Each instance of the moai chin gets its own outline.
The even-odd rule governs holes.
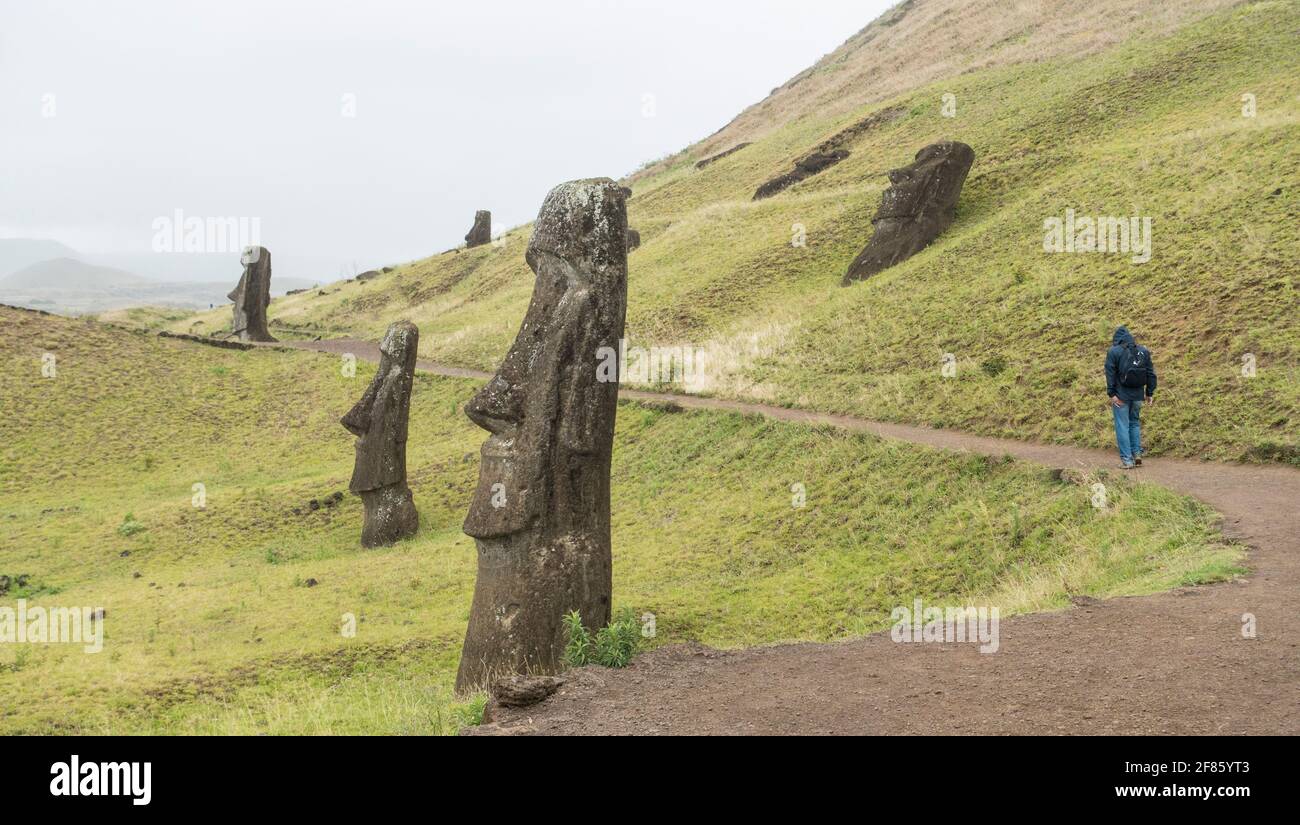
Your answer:
[[[514,673],[543,674],[560,671],[566,638],[562,617],[575,609],[591,633],[608,624],[611,606],[610,469],[618,390],[618,380],[598,380],[598,356],[604,346],[616,352],[624,331],[627,271],[625,191],[611,180],[602,178],[563,183],[546,195],[525,258],[536,277],[533,295],[519,333],[496,374],[465,406],[467,416],[490,434],[481,450],[480,479],[463,528],[478,548],[478,576],[455,688],[461,692],[474,690],[501,676]]]
[[[976,156],[970,146],[959,142],[942,142],[926,146],[917,153],[913,163],[889,173],[891,185],[882,195],[882,202],[873,219],[874,233],[868,244],[850,265],[842,281],[843,287],[859,281],[907,259],[924,249],[954,222],[959,194]]]
[[[381,360],[377,372],[360,400],[341,420],[341,424],[357,437],[355,465],[349,489],[361,496],[365,508],[362,545],[366,547],[384,546],[414,535],[418,528],[418,516],[406,477],[406,451],[411,393],[417,355],[418,328],[407,320],[391,324],[380,346]]]
[[[267,309],[270,299],[271,259],[269,251],[263,247],[247,247],[240,256],[243,272],[237,286],[227,297],[234,302],[233,312],[232,335],[242,341],[273,342],[278,340],[271,336],[267,328]]]
[[[465,237],[467,248],[472,248],[486,244],[491,241],[491,212],[486,210],[477,210],[473,225]]]

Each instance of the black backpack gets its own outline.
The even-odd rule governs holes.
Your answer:
[[[1121,386],[1128,388],[1137,388],[1147,386],[1151,365],[1151,356],[1149,350],[1136,344],[1126,346],[1120,362],[1119,378]]]

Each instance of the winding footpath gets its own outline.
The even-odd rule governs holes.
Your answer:
[[[1102,601],[1079,599],[1075,609],[1002,619],[999,652],[981,655],[972,644],[895,644],[885,632],[846,642],[787,644],[721,652],[693,644],[668,646],[641,655],[625,670],[586,668],[571,673],[562,690],[540,706],[501,713],[496,723],[475,732],[539,734],[1111,734],[1300,734],[1300,471],[1284,466],[1253,466],[1155,458],[1134,473],[1206,503],[1224,516],[1223,533],[1250,546],[1249,575],[1236,582]],[[1084,469],[1113,468],[1117,461],[1111,452],[1038,444],[724,400],[624,390],[620,397],[674,403],[682,407],[756,413],[784,421],[822,423],[933,447],[1015,457],[1051,467]],[[272,344],[379,361],[378,345],[354,339]],[[420,361],[417,368],[445,376],[486,379],[490,374]],[[1243,638],[1243,615],[1255,616],[1256,638]]]

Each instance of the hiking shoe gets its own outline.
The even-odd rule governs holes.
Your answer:
[[[1124,470],[1128,470],[1135,469],[1136,465],[1131,462],[1121,462],[1120,468]]]
[[[1134,465],[1138,467],[1142,466],[1142,460],[1141,456],[1135,456],[1133,461]]]

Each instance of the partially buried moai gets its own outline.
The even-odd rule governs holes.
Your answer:
[[[536,275],[532,299],[516,339],[494,377],[466,404],[466,415],[491,434],[481,449],[480,479],[463,529],[478,545],[478,576],[456,684],[460,692],[478,689],[495,678],[512,673],[544,674],[559,671],[566,640],[562,617],[575,609],[592,633],[609,622],[612,585],[610,522],[610,469],[619,377],[596,370],[603,353],[616,352],[624,330],[627,274],[625,191],[607,178],[564,183],[548,193],[537,219],[525,259]]]
[[[486,210],[478,210],[475,215],[474,223],[465,238],[467,248],[472,248],[486,244],[491,241],[491,212]]]
[[[882,195],[882,202],[873,219],[874,233],[868,244],[850,265],[842,281],[843,287],[859,281],[907,259],[925,248],[952,224],[956,217],[956,205],[965,180],[975,158],[973,150],[966,144],[953,141],[927,145],[916,154],[913,163],[889,173],[891,185]]]
[[[232,335],[242,341],[273,342],[278,340],[271,336],[267,328],[267,309],[270,299],[271,259],[269,251],[263,247],[247,247],[240,256],[243,271],[237,286],[227,297],[234,302],[233,312]]]
[[[377,372],[361,399],[341,420],[342,425],[357,437],[354,471],[349,489],[361,496],[364,506],[363,547],[388,545],[416,534],[419,518],[406,477],[406,452],[411,394],[417,355],[418,328],[408,321],[399,321],[389,326],[380,347],[381,359]]]

